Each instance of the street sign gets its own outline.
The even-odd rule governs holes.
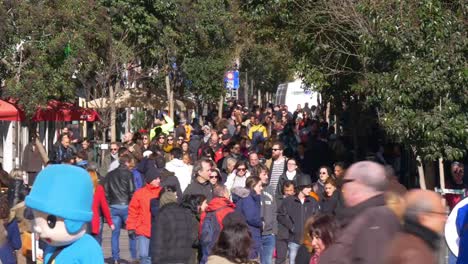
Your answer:
[[[232,89],[236,90],[239,89],[239,72],[237,71],[227,71],[224,78],[225,88],[228,89]]]

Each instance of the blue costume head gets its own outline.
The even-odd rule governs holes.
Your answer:
[[[50,165],[45,168],[38,174],[30,194],[25,199],[26,206],[39,213],[46,218],[49,229],[55,229],[55,221],[63,220],[67,232],[72,235],[82,231],[85,223],[91,221],[92,217],[93,184],[87,171],[79,167],[68,165]],[[37,225],[37,215],[35,218]]]

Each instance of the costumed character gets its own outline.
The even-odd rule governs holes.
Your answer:
[[[452,253],[457,257],[457,264],[468,264],[468,202],[468,198],[465,198],[454,207],[447,220],[445,228],[445,236],[447,244]]]
[[[33,230],[47,245],[44,251],[44,264],[69,264],[73,263],[94,264],[104,264],[104,259],[102,249],[94,238],[86,233],[87,223],[91,221],[92,217],[93,185],[90,177],[87,171],[81,168],[70,165],[50,165],[43,169],[38,175],[31,191],[25,200],[26,206],[32,209],[34,216],[34,225]]]

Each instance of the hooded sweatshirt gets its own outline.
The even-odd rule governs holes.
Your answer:
[[[187,187],[190,183],[191,179],[191,173],[190,169],[182,160],[178,159],[174,159],[167,163],[166,164],[165,168],[169,171],[173,172],[178,179],[182,192],[184,192]]]

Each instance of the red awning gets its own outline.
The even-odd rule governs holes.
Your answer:
[[[24,119],[24,115],[22,111],[18,110],[14,105],[2,100],[0,100],[0,120],[9,121],[20,121]]]
[[[100,120],[99,115],[95,110],[86,108],[80,107],[71,103],[66,102],[62,102],[55,100],[50,100],[45,108],[39,108],[33,116],[32,120],[37,122],[42,121],[85,121],[92,122]]]

